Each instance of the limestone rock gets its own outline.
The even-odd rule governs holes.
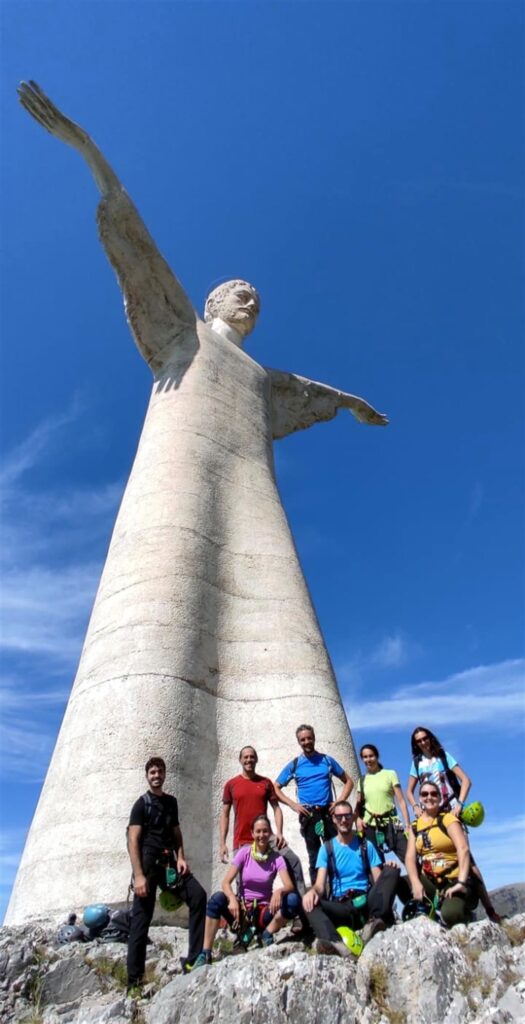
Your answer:
[[[139,1021],[153,1024],[304,1024],[427,1024],[517,1024],[525,1019],[525,913],[498,926],[486,920],[446,932],[423,917],[374,936],[358,961],[313,954],[285,936],[272,948],[218,958],[213,965],[183,976],[178,959],[186,951],[187,933],[177,928],[152,928],[146,968],[151,999],[134,1002],[126,996],[125,945],[90,942],[57,947],[53,944],[55,926],[5,928],[0,931],[0,964],[5,974],[0,987],[0,1022],[7,1024],[128,1024]]]

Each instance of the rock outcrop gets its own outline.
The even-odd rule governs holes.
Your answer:
[[[525,1018],[525,914],[518,915],[499,926],[485,920],[447,932],[423,917],[376,935],[358,960],[318,955],[285,937],[271,948],[234,956],[225,954],[214,964],[182,977],[178,959],[185,951],[188,933],[176,928],[152,928],[144,993],[148,998],[133,1000],[125,995],[125,946],[95,942],[58,947],[53,944],[54,926],[44,924],[1,929],[0,938],[0,1019],[7,1024],[50,1024],[221,1024],[353,1024],[513,1024]]]

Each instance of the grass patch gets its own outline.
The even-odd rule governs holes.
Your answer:
[[[155,946],[158,950],[166,952],[169,956],[173,956],[174,952],[173,945],[165,940],[160,942],[155,942]]]
[[[519,924],[515,923],[511,920],[504,920],[501,925],[505,932],[508,938],[510,943],[513,947],[521,945],[525,942],[525,924]]]
[[[119,989],[126,989],[127,985],[127,970],[126,963],[121,960],[113,960],[108,957],[91,958],[86,956],[84,959],[86,963],[95,973],[101,980],[107,980],[116,984]]]
[[[370,969],[368,986],[370,998],[377,1006],[382,1015],[389,1021],[389,1024],[406,1024],[406,1013],[402,1010],[394,1010],[389,1006],[388,997],[388,975],[385,967],[381,965],[373,965]]]
[[[233,954],[234,950],[234,940],[224,937],[222,937],[217,939],[214,945],[214,959],[221,960],[224,958]]]
[[[20,1024],[42,1024],[43,1019],[41,1002],[42,994],[42,986],[43,982],[41,977],[37,973],[28,981],[25,992],[25,996],[31,1005],[29,1012],[20,1019]]]

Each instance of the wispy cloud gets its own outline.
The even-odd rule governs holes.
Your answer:
[[[389,694],[388,698],[371,701],[347,702],[346,711],[354,729],[372,727],[376,730],[389,730],[406,729],[408,723],[418,720],[431,721],[437,727],[451,724],[504,724],[510,728],[523,728],[525,714],[524,682],[525,678],[525,659],[514,659],[490,665],[481,665],[450,676],[444,680],[423,682],[409,687],[401,687]]]
[[[471,523],[478,515],[481,509],[484,499],[484,488],[478,480],[473,487],[469,498],[468,515],[468,522]]]
[[[0,471],[0,489],[3,493],[4,497],[26,472],[34,467],[42,453],[49,448],[55,435],[78,418],[81,410],[79,402],[74,402],[69,410],[61,415],[48,418],[37,426],[24,440],[14,447],[3,461],[3,465]]]
[[[335,665],[336,675],[341,686],[352,685],[353,689],[360,685],[369,669],[397,669],[407,664],[420,654],[421,648],[417,643],[409,638],[400,630],[394,630],[384,634],[370,650],[357,649],[350,658],[338,660]]]
[[[79,655],[83,636],[96,588],[106,543],[122,488],[121,483],[110,483],[91,490],[63,488],[36,490],[31,487],[31,470],[52,459],[65,430],[80,418],[81,408],[77,404],[65,414],[46,420],[6,456],[0,478],[2,509],[2,547],[0,551],[0,567],[2,571],[0,645],[9,679],[5,680],[0,695],[2,713],[1,746],[21,776],[30,780],[42,779]],[[79,423],[78,429],[81,440],[83,427]]]

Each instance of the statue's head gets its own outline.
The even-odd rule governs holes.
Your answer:
[[[231,280],[220,285],[209,294],[206,301],[204,317],[205,321],[210,321],[216,318],[220,318],[235,330],[242,340],[254,329],[260,309],[260,301],[258,293],[253,286],[242,280]]]

